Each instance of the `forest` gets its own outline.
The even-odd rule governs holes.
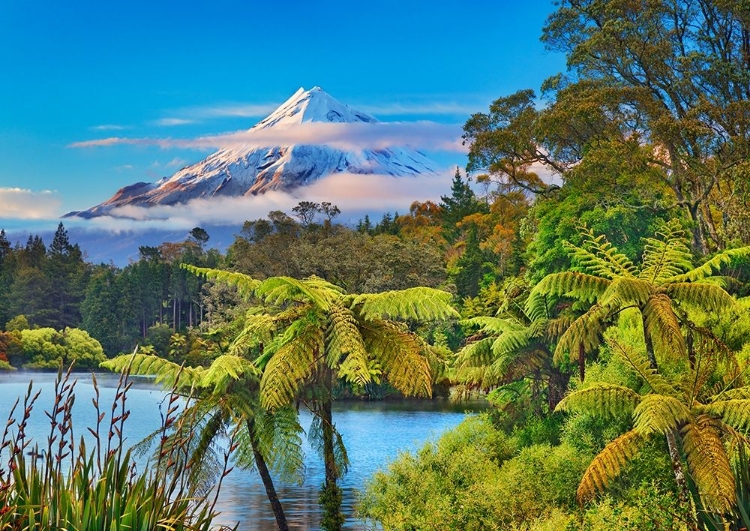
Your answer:
[[[487,400],[493,407],[416,452],[401,455],[371,479],[358,502],[361,518],[384,529],[653,530],[737,530],[750,528],[750,22],[750,5],[745,1],[562,1],[542,29],[545,45],[567,55],[568,71],[548,79],[538,91],[530,89],[503,96],[465,122],[463,140],[468,149],[468,166],[456,169],[451,188],[436,202],[415,200],[407,211],[343,226],[337,205],[302,201],[293,210],[246,221],[225,253],[209,247],[210,234],[196,226],[183,241],[141,248],[138,260],[124,267],[88,263],[61,223],[49,247],[38,236],[14,245],[0,231],[0,369],[45,369],[63,364],[155,375],[178,394],[195,393],[194,427],[207,442],[219,434],[238,433],[237,451],[261,473],[280,529],[288,528],[269,471],[293,475],[298,464],[296,407],[302,402],[313,411],[327,474],[320,496],[324,529],[342,529],[338,481],[346,468],[345,443],[336,432],[332,401],[421,396]],[[208,446],[198,445],[184,459],[201,459]]]

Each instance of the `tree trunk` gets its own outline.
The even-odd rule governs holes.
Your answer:
[[[680,453],[677,443],[677,439],[679,435],[676,429],[672,429],[666,433],[667,440],[670,458],[676,483],[678,488],[678,498],[681,503],[688,507],[693,507],[691,500],[686,478]],[[645,317],[642,317],[644,338],[647,354],[652,369],[658,370],[658,368],[653,347],[653,343],[650,332],[646,326],[646,322]],[[687,522],[691,530],[697,531],[698,529],[695,522]]]
[[[264,459],[257,445],[257,440],[254,430],[254,420],[248,420],[246,424],[256,465],[259,474],[262,480],[278,526],[280,531],[288,531],[288,526],[284,511],[274,486],[273,481]]]
[[[325,367],[323,376],[325,389],[323,398],[319,413],[322,426],[323,438],[323,447],[325,471],[325,481],[321,489],[319,500],[323,510],[323,516],[321,524],[322,529],[329,531],[340,531],[345,520],[341,510],[343,498],[341,489],[338,485],[339,472],[336,462],[334,448],[334,426],[332,420],[332,407],[333,373],[330,368]]]
[[[579,346],[578,358],[579,372],[579,376],[582,383],[585,378],[585,351],[583,343],[580,343]]]

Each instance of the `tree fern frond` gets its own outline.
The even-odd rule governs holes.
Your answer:
[[[452,294],[435,288],[419,287],[408,289],[378,293],[357,295],[352,301],[352,308],[357,307],[360,315],[366,320],[383,319],[411,319],[425,321],[442,320],[459,316],[458,312],[451,306]]]
[[[585,227],[580,227],[579,232],[583,238],[583,243],[581,247],[563,241],[563,245],[573,260],[579,264],[586,271],[601,278],[612,279],[618,277],[633,277],[636,269],[634,265],[625,255],[621,253],[608,241],[604,235],[595,236],[592,230]]]
[[[214,359],[209,367],[203,371],[198,382],[198,386],[205,388],[212,388],[215,393],[224,393],[232,382],[244,377],[250,376],[257,377],[260,373],[253,363],[246,359],[235,355],[228,354],[222,355]]]
[[[280,346],[266,364],[261,380],[261,405],[265,408],[273,411],[290,403],[296,395],[298,390],[305,380],[310,377],[317,361],[316,356],[323,352],[324,342],[321,328],[313,322],[307,322],[295,327],[291,338]]]
[[[675,388],[655,369],[651,366],[650,361],[645,353],[639,351],[629,344],[623,344],[613,339],[607,338],[607,344],[615,355],[619,358],[638,376],[649,386],[652,392],[657,394],[674,396],[678,393]]]
[[[290,301],[307,302],[326,312],[332,303],[342,292],[341,288],[315,277],[302,280],[298,280],[291,277],[277,276],[263,280],[256,289],[256,294],[268,304],[282,307]]]
[[[572,324],[576,320],[571,316],[561,316],[547,321],[547,326],[545,331],[544,338],[551,343],[559,340],[559,339]]]
[[[665,359],[687,359],[687,350],[678,319],[673,310],[670,298],[666,294],[660,293],[650,297],[642,310],[644,325],[651,336],[654,346]]]
[[[747,261],[750,257],[750,246],[746,246],[738,248],[726,250],[716,255],[701,266],[693,269],[683,274],[675,276],[669,279],[668,282],[695,282],[712,275],[716,271],[720,270],[722,266],[734,263],[736,261]]]
[[[594,459],[585,472],[577,489],[577,500],[582,505],[593,497],[597,491],[602,492],[608,486],[612,479],[616,478],[625,466],[642,448],[646,440],[642,435],[635,431],[631,430],[611,441]]]
[[[516,352],[528,347],[530,342],[529,331],[528,329],[515,330],[517,331],[507,332],[502,334],[496,338],[492,345],[492,353],[495,358],[508,355],[510,353]]]
[[[487,388],[497,384],[497,380],[492,374],[491,367],[494,360],[491,349],[494,337],[487,337],[474,342],[467,345],[460,350],[454,362],[453,380],[457,382],[465,384],[473,388]]]
[[[750,386],[745,386],[736,388],[724,390],[718,394],[710,398],[709,401],[710,403],[722,400],[741,400],[750,399]]]
[[[691,412],[684,403],[675,397],[655,394],[649,394],[644,396],[634,410],[634,430],[645,435],[656,433],[665,434],[669,431],[680,428],[685,423],[690,421],[692,417]]]
[[[568,412],[583,411],[610,418],[630,414],[635,410],[642,397],[632,389],[619,385],[597,382],[586,388],[574,391],[566,395],[558,404],[555,410]]]
[[[280,476],[283,482],[301,484],[304,479],[305,469],[303,443],[302,436],[305,432],[299,422],[299,415],[294,407],[288,406],[272,411],[259,411],[256,415],[252,425],[260,451],[270,469]]]
[[[459,323],[472,329],[477,329],[485,333],[497,335],[508,332],[524,329],[524,326],[517,322],[511,319],[491,316],[479,316],[463,320]]]
[[[720,418],[727,424],[738,430],[747,432],[750,427],[750,397],[748,398],[735,398],[719,400],[708,404],[702,407],[702,410]]]
[[[334,303],[328,313],[328,323],[326,335],[326,359],[328,366],[334,369],[338,369],[339,375],[349,381],[360,385],[364,385],[372,380],[368,362],[368,356],[355,318],[350,309]]]
[[[679,220],[674,219],[657,229],[655,238],[644,238],[645,244],[642,266],[639,277],[653,284],[661,284],[669,279],[679,275],[692,268],[692,255],[685,237],[685,233],[681,226]]]
[[[711,417],[704,415],[700,415],[692,422],[685,425],[681,431],[683,446],[691,476],[695,482],[707,508],[718,513],[728,513],[736,506],[736,488],[734,475],[724,446],[719,434],[719,427]]]
[[[717,313],[728,310],[737,310],[738,306],[735,299],[725,291],[722,287],[712,284],[701,282],[681,282],[679,283],[671,283],[665,287],[665,293],[671,298],[698,308]]]
[[[236,286],[239,294],[244,297],[248,297],[252,295],[254,291],[259,285],[260,281],[242,273],[232,272],[217,269],[198,267],[188,264],[181,264],[181,267],[198,276],[202,276],[232,285]]]
[[[647,282],[638,278],[626,277],[618,277],[612,281],[606,292],[599,299],[602,304],[606,304],[610,301],[615,300],[619,302],[618,306],[631,305],[642,306],[653,293],[653,287]]]
[[[547,317],[545,304],[542,309],[539,302],[544,300],[543,295],[558,297],[563,296],[574,298],[581,301],[593,303],[604,294],[611,283],[610,279],[572,271],[568,271],[560,273],[552,273],[543,278],[531,291],[525,307],[525,312],[531,320]]]
[[[607,327],[606,319],[610,312],[609,308],[598,305],[594,305],[588,311],[573,322],[563,334],[558,341],[554,354],[554,359],[555,363],[560,363],[563,359],[564,352],[573,353],[577,353],[580,346],[583,346],[584,352],[589,353],[598,348],[601,342],[601,335]]]
[[[127,372],[134,375],[154,376],[156,383],[168,388],[176,385],[180,388],[189,388],[199,384],[202,368],[184,367],[158,356],[147,354],[126,354],[108,360],[100,364],[101,367],[116,372]]]
[[[362,333],[364,342],[368,351],[381,365],[383,373],[390,383],[406,396],[431,396],[431,386],[432,378],[429,364],[420,339],[394,323],[386,321],[376,320],[362,323]]]

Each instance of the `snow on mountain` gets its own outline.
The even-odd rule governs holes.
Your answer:
[[[305,185],[333,173],[378,174],[397,176],[411,176],[437,173],[437,165],[421,153],[407,146],[376,149],[347,150],[323,144],[299,144],[263,146],[245,145],[221,149],[204,159],[154,183],[138,183],[122,188],[110,199],[85,211],[67,214],[87,218],[111,214],[113,209],[128,205],[146,206],[179,204],[198,198],[209,198],[217,196],[243,196],[260,194],[270,190],[288,190]],[[276,110],[247,132],[263,134],[273,131],[279,131],[310,122],[326,123],[373,124],[377,122],[375,118],[338,101],[318,87],[306,91],[301,88]]]

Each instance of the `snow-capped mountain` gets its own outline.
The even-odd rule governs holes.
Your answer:
[[[184,203],[193,199],[220,196],[254,195],[271,190],[290,190],[334,173],[381,174],[396,176],[410,176],[436,173],[438,166],[421,153],[406,146],[375,149],[346,150],[329,145],[306,142],[258,147],[258,143],[222,149],[204,159],[154,183],[139,182],[122,188],[110,199],[85,211],[67,214],[87,218],[111,214],[115,208],[127,205],[148,206]],[[317,87],[307,91],[301,88],[276,110],[249,130],[262,138],[308,122],[376,124],[377,120],[368,114],[345,105]]]

